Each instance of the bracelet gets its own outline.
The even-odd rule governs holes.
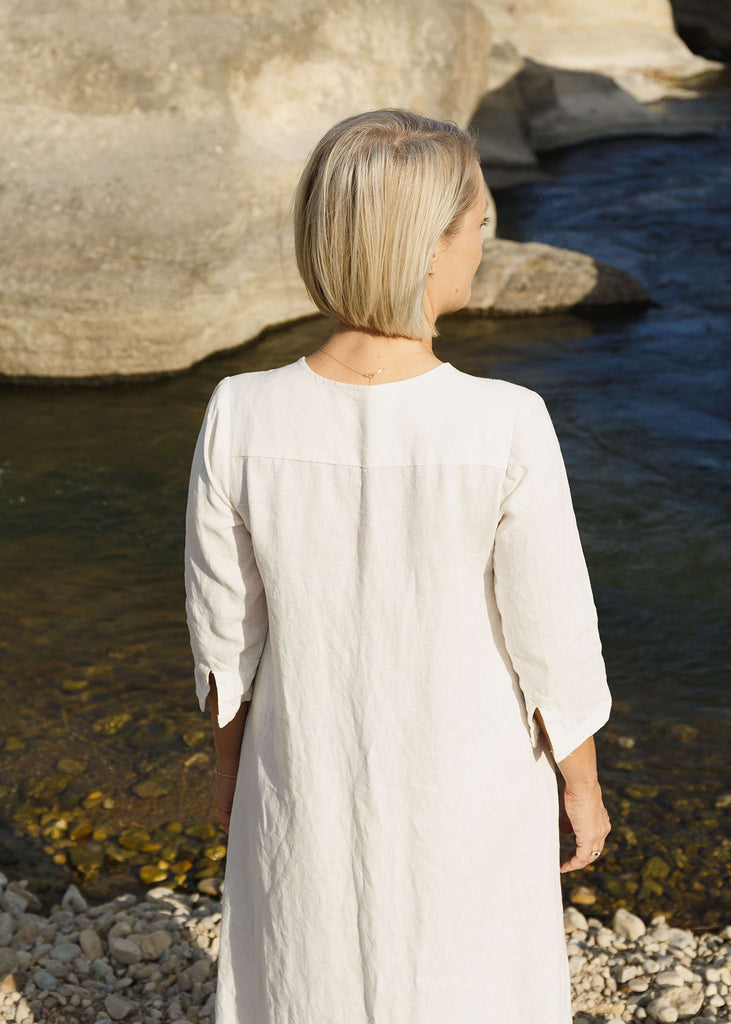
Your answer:
[[[226,778],[235,779],[237,778],[237,775],[233,775],[226,773],[221,772],[214,766],[214,773]]]

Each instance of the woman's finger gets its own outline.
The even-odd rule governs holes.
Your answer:
[[[225,776],[216,775],[213,789],[214,801],[219,821],[228,836],[231,812],[235,788],[236,779]]]

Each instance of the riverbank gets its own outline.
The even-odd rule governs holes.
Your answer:
[[[129,893],[102,904],[90,905],[72,884],[47,916],[41,913],[41,904],[25,882],[10,882],[0,873],[0,1018],[8,1024],[68,1024],[72,1021],[93,1024],[213,1024],[221,910],[220,900],[203,892],[180,894],[164,886],[149,890],[143,899]],[[569,906],[564,917],[572,985],[574,1024],[616,1024],[635,1021],[666,1022],[692,1020],[699,1024],[720,1024],[731,1019],[731,925],[718,933],[698,933],[669,926],[660,915],[649,924],[622,909],[614,915],[611,928]]]

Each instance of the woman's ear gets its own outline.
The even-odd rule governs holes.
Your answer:
[[[442,236],[437,243],[434,251],[433,251],[430,265],[429,276],[431,276],[435,273],[436,264],[441,254],[447,246],[448,244],[447,240]]]

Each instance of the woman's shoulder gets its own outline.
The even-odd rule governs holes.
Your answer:
[[[230,393],[236,395],[273,386],[281,387],[293,384],[297,376],[296,369],[297,363],[289,363],[284,365],[267,369],[246,371],[229,376],[226,380]]]
[[[516,414],[523,405],[538,406],[543,402],[542,396],[531,388],[505,379],[480,376],[453,367],[454,396],[456,400],[472,399],[478,403],[489,402],[507,413],[512,412]]]
[[[213,390],[210,401],[212,406],[222,403],[227,404],[230,412],[241,411],[252,404],[257,404],[261,401],[268,402],[272,397],[273,390],[281,400],[283,392],[291,391],[296,387],[298,375],[292,371],[296,364],[286,364],[286,365],[268,369],[248,371],[230,375],[220,380]]]

